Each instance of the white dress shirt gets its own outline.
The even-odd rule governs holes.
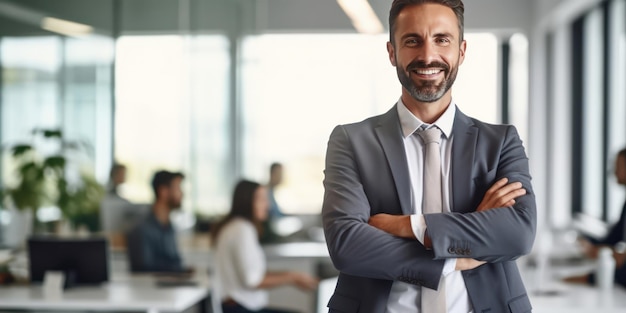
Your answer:
[[[256,288],[264,278],[266,273],[266,266],[265,255],[259,242],[257,230],[251,222],[242,218],[235,218],[224,226],[219,235],[215,250],[215,262],[214,293],[223,301],[230,298],[250,310],[259,310],[268,305],[268,296],[267,291]]]
[[[424,146],[421,140],[414,133],[426,123],[421,121],[408,110],[400,99],[397,105],[411,182],[411,205],[415,214],[411,216],[411,226],[417,239],[423,244],[426,226],[422,211],[423,189],[423,174]],[[472,311],[465,283],[460,271],[455,271],[456,259],[447,259],[444,265],[438,291],[445,293],[446,311],[452,313],[467,313]],[[452,142],[452,129],[456,110],[456,106],[452,101],[441,117],[431,125],[426,124],[427,128],[432,127],[437,127],[442,131],[441,154],[443,205],[443,212],[450,212],[450,203],[452,188],[450,177]],[[395,281],[392,286],[387,305],[387,313],[421,312],[422,287],[398,281]]]

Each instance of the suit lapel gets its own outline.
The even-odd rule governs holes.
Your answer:
[[[414,213],[411,207],[410,179],[408,169],[406,156],[400,124],[396,106],[395,106],[385,114],[381,116],[380,122],[375,129],[376,134],[381,145],[393,177],[403,214],[409,215]]]
[[[453,133],[452,160],[451,169],[452,190],[451,191],[452,195],[451,211],[464,213],[470,208],[464,207],[457,207],[456,204],[463,204],[471,203],[473,193],[471,189],[472,171],[474,160],[478,131],[469,117],[465,116],[457,107],[452,131]]]

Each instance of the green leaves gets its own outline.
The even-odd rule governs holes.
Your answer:
[[[93,149],[89,143],[80,140],[66,141],[63,137],[63,132],[59,129],[44,129],[38,128],[33,130],[33,144],[21,143],[13,145],[10,149],[12,166],[15,170],[16,183],[11,186],[0,191],[0,196],[9,198],[18,209],[30,209],[34,211],[45,206],[57,206],[62,212],[64,217],[75,225],[88,216],[91,221],[93,216],[98,217],[99,206],[104,193],[104,188],[91,175],[79,170],[85,159],[80,155],[86,155],[89,159],[93,157]],[[45,147],[56,147],[57,151],[48,152],[44,155],[36,149],[36,143],[47,142],[51,140],[53,144]],[[98,223],[94,226],[98,228]]]
[[[15,146],[11,149],[12,151],[12,156],[15,157],[19,157],[33,150],[33,146],[24,144],[20,144]]]

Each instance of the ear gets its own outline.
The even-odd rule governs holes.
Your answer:
[[[158,192],[159,198],[166,197],[168,196],[169,192],[169,188],[165,186],[159,186],[157,190]]]
[[[461,65],[463,63],[465,55],[466,49],[466,40],[463,40],[460,46],[459,57],[459,65]]]
[[[397,64],[396,63],[395,50],[391,42],[387,42],[387,49],[390,61],[393,66],[396,67]]]

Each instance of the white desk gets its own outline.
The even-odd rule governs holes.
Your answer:
[[[588,286],[568,284],[560,284],[552,289],[557,293],[553,295],[543,295],[530,291],[530,298],[533,308],[533,313],[587,313],[591,312],[596,313],[622,313],[626,312],[626,289],[617,286],[609,292],[602,292],[596,288]]]
[[[118,311],[129,312],[166,313],[182,312],[199,304],[204,305],[203,301],[208,297],[208,289],[204,287],[168,287],[160,288],[154,285],[154,279],[145,277],[137,278],[121,278],[100,286],[72,288],[64,291],[60,298],[45,298],[42,286],[20,286],[0,287],[0,309],[25,310],[48,310],[65,312],[70,311],[103,311],[114,312]]]
[[[591,312],[596,313],[626,313],[626,289],[616,284],[612,290],[604,292],[598,288],[589,285],[566,283],[561,280],[565,277],[587,273],[593,269],[593,263],[589,262],[581,265],[551,266],[543,272],[539,272],[533,268],[526,268],[522,267],[522,273],[531,302],[534,313],[587,313]]]

